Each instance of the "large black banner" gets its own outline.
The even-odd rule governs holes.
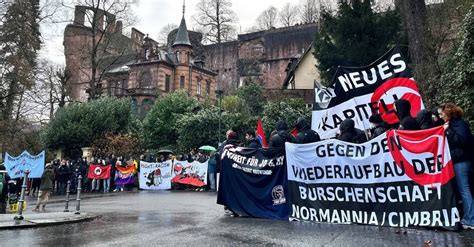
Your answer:
[[[369,118],[373,112],[379,113],[385,121],[390,124],[397,123],[398,119],[393,110],[393,104],[395,100],[403,98],[411,102],[412,107],[411,112],[413,116],[423,108],[423,104],[418,89],[417,84],[413,79],[411,74],[398,48],[393,48],[376,61],[369,65],[362,67],[339,67],[336,72],[334,78],[330,87],[315,86],[315,97],[313,106],[312,123],[312,129],[318,132],[321,138],[325,139],[334,137],[340,124],[344,119],[349,118],[354,120],[357,128],[365,130],[370,128]]]
[[[289,208],[287,201],[288,192],[284,149],[259,149],[231,148],[224,150],[221,156],[221,170],[217,203],[226,206],[239,215],[244,216],[263,218],[288,220]]]

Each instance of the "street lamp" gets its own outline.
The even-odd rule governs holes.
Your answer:
[[[220,89],[216,90],[215,91],[215,92],[219,99],[219,119],[218,136],[218,147],[221,143],[221,138],[220,140],[221,134],[221,124],[222,108],[221,110],[222,100],[223,90],[218,90]]]

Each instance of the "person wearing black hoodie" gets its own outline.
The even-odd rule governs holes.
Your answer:
[[[252,148],[257,149],[262,147],[262,146],[260,142],[255,136],[255,132],[250,130],[245,132],[245,139],[247,140],[248,144],[248,148]]]
[[[285,146],[285,142],[294,142],[294,139],[290,132],[288,125],[285,121],[281,120],[279,120],[276,124],[275,129],[276,133],[271,136],[270,141],[270,147],[277,148],[284,148]]]
[[[418,124],[422,130],[427,129],[433,128],[434,126],[433,122],[432,115],[431,111],[424,109],[417,113],[416,120]]]
[[[338,138],[338,139],[346,142],[359,144],[367,141],[367,136],[366,138],[365,132],[359,129],[355,128],[355,122],[351,119],[345,119],[345,120],[341,122],[339,129],[340,129],[340,134]]]
[[[384,133],[390,129],[390,126],[386,123],[385,123],[380,115],[381,114],[373,114],[373,115],[369,117],[369,121],[373,126],[370,131],[371,137],[372,138],[374,138]]]
[[[300,144],[308,143],[317,142],[321,140],[319,135],[318,134],[318,133],[311,129],[311,128],[308,122],[303,117],[299,117],[297,121],[295,127],[298,131],[298,133],[296,137],[294,142]]]
[[[239,142],[237,133],[232,130],[228,130],[226,133],[226,141],[219,146],[219,157],[217,160],[217,172],[220,173],[221,169],[221,158],[223,153],[225,149],[229,148],[233,148],[239,146],[240,144]],[[226,206],[224,206],[224,210],[225,214],[234,217],[238,216],[236,213],[231,210]],[[217,178],[217,184],[219,184],[220,175],[218,175]]]
[[[468,123],[462,119],[463,112],[461,108],[452,103],[447,103],[442,106],[441,116],[445,122],[443,126],[445,130],[445,134],[448,142],[452,161],[454,165],[455,177],[458,190],[462,198],[463,212],[461,223],[464,229],[474,229],[474,201],[472,193],[470,189],[469,178],[472,169],[471,164],[474,143],[472,134]]]
[[[400,99],[394,102],[397,116],[398,117],[400,122],[399,125],[399,129],[402,130],[420,130],[420,128],[416,120],[412,117],[410,113],[411,109],[411,105],[409,101],[404,99]]]

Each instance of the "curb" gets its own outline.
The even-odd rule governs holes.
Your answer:
[[[73,223],[77,223],[86,221],[90,221],[97,218],[98,216],[90,214],[84,213],[82,213],[79,218],[73,219],[68,219],[50,220],[46,219],[30,220],[12,220],[12,221],[11,225],[3,225],[3,227],[0,223],[0,231],[2,230],[31,228],[42,227],[46,226],[59,225]]]

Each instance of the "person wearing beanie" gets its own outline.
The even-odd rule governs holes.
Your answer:
[[[53,188],[53,183],[55,176],[52,165],[50,163],[46,164],[45,169],[41,177],[41,182],[36,207],[32,210],[35,211],[39,211],[42,205],[41,209],[44,213],[46,204],[48,202],[49,196]]]

